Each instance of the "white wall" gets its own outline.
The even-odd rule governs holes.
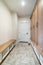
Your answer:
[[[16,13],[12,13],[12,19],[13,31],[13,38],[16,39],[17,39],[18,33],[18,17]]]
[[[12,35],[12,20],[11,15],[9,11],[5,5],[1,2],[0,3],[0,44],[1,44],[7,41],[8,40],[13,38]]]
[[[18,17],[16,13],[10,13],[10,12],[4,3],[0,2],[0,44],[2,44],[7,41],[11,39],[17,39],[18,29],[17,30],[18,26]]]

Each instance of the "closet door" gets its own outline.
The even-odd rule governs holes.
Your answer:
[[[31,41],[32,39],[32,18],[31,21],[31,29],[30,27],[31,31]]]
[[[32,23],[32,33],[33,41],[35,41],[35,22],[34,18],[34,14],[33,12],[33,16],[32,20],[33,18]]]
[[[37,46],[38,43],[38,9],[36,5],[35,12],[35,40]]]
[[[33,16],[32,14],[31,25],[31,39],[33,42]]]
[[[39,1],[38,8],[38,42],[39,46],[43,49],[43,7],[40,3]]]

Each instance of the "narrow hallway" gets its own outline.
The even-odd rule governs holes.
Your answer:
[[[0,0],[0,65],[43,65],[43,0]]]
[[[18,43],[13,50],[12,52],[11,50],[11,52],[4,62],[3,61],[2,65],[40,65],[33,50],[30,44],[29,46],[28,43]]]

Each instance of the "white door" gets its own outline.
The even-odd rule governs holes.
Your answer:
[[[19,22],[19,32],[18,37],[19,41],[23,41],[26,42],[30,41],[30,22]]]

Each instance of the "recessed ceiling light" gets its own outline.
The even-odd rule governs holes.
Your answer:
[[[23,0],[21,3],[22,6],[25,6],[25,2]]]

